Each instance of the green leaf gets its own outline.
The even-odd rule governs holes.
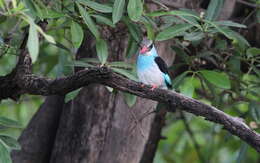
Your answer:
[[[113,24],[115,24],[122,18],[124,10],[125,2],[125,0],[115,0],[114,3],[112,13],[112,18]]]
[[[198,15],[196,12],[188,9],[180,9],[183,11],[187,13],[189,13],[193,15],[194,16],[189,16],[179,15],[178,17],[188,23],[193,25],[194,26],[195,26],[201,30],[202,30],[202,28],[197,19]],[[194,17],[195,16],[197,17]]]
[[[66,76],[71,75],[74,71],[72,67],[70,66],[63,66],[65,65],[69,65],[67,64],[71,63],[71,61],[72,57],[71,57],[70,53],[65,53],[63,52],[62,54],[58,56],[59,60],[58,59],[58,64],[56,66],[58,67],[57,76],[64,76],[64,75]]]
[[[68,52],[71,53],[71,49],[70,49],[66,47],[62,44],[58,42],[55,44],[53,45]]]
[[[204,37],[204,33],[202,32],[193,32],[189,33],[185,33],[184,36],[184,40],[192,41],[196,41],[200,40]]]
[[[194,26],[195,26],[201,30],[202,30],[202,28],[198,22],[194,17],[186,16],[179,16],[179,18],[180,18],[189,24],[193,25]]]
[[[12,163],[12,161],[10,155],[10,151],[6,148],[1,140],[0,141],[0,159],[1,163]]]
[[[79,89],[77,89],[73,91],[66,94],[65,99],[65,103],[69,102],[69,101],[74,99],[79,93],[81,89],[80,87]]]
[[[111,69],[116,72],[125,76],[132,80],[137,81],[137,77],[131,72],[128,70],[116,68],[112,67]]]
[[[144,24],[146,28],[147,34],[147,38],[150,40],[154,40],[154,36],[155,38],[154,34],[155,35],[154,29],[152,25],[153,24],[145,23]]]
[[[43,11],[42,13],[43,9],[42,9],[35,3],[34,5],[36,9],[37,13],[37,16],[41,18],[42,16],[43,18]]]
[[[123,21],[127,26],[130,33],[133,38],[136,42],[140,42],[141,40],[141,35],[142,37],[140,26],[137,24],[131,23],[129,19],[124,18]]]
[[[161,21],[162,19],[163,24],[160,23],[160,29],[162,30],[167,28],[173,25],[174,24],[179,24],[183,23],[183,20],[178,17],[171,15],[168,15],[160,17]]]
[[[96,58],[83,58],[79,60],[82,61],[89,63],[93,63],[100,64],[100,60],[99,60]]]
[[[98,21],[96,22],[99,22],[110,26],[114,28],[115,26],[112,22],[111,20],[104,16],[98,15],[90,15],[93,17]]]
[[[252,68],[259,78],[260,78],[260,71],[256,66],[252,65],[251,66]]]
[[[133,69],[134,67],[134,65],[132,64],[127,63],[123,62],[118,62],[120,61],[116,62],[110,62],[108,65],[112,67],[116,67],[129,69]]]
[[[258,8],[256,15],[256,20],[257,18],[256,22],[259,23],[260,23],[260,10]]]
[[[0,24],[5,22],[7,20],[7,16],[3,15],[0,15]]]
[[[42,14],[40,18],[43,19],[50,19],[59,18],[65,16],[65,14],[52,10],[48,8],[46,8],[40,11],[42,11]]]
[[[98,39],[97,41],[96,39],[96,49],[98,57],[102,65],[104,65],[106,63],[108,56],[108,49],[106,41],[102,39]]]
[[[31,13],[32,16],[36,17],[37,15],[37,10],[35,6],[35,3],[31,0],[23,0],[24,4],[25,4],[26,8],[28,8],[30,13]]]
[[[249,42],[241,35],[238,33],[228,28],[221,28],[223,31],[229,35],[231,39],[237,43],[238,43],[239,46],[243,48],[247,47],[245,46],[250,46]]]
[[[137,53],[138,47],[138,45],[136,41],[131,37],[129,37],[128,44],[126,52],[126,57],[129,58],[130,58]]]
[[[206,12],[206,19],[209,20],[216,20],[219,15],[221,10],[223,6],[223,0],[211,0]]]
[[[225,50],[227,47],[227,41],[226,40],[218,39],[217,38],[215,48],[221,50]]]
[[[38,34],[36,28],[37,27],[33,24],[30,24],[29,33],[28,42],[27,40],[27,45],[29,52],[30,55],[32,60],[32,63],[34,63],[37,59],[39,52],[39,41]]]
[[[45,33],[41,28],[41,27],[35,24],[34,24],[38,32],[40,32],[47,41],[51,43],[56,44],[56,43],[53,37]]]
[[[123,94],[124,98],[124,99],[126,103],[130,108],[133,107],[136,102],[137,97],[134,95],[124,92]]]
[[[172,82],[174,84],[172,85],[174,89],[178,89],[179,85],[183,82],[183,80],[186,76],[188,73],[188,71],[186,71],[176,77]]]
[[[81,5],[77,3],[77,5],[79,9],[81,16],[82,16],[85,23],[94,36],[98,39],[100,36],[100,34],[95,24],[89,15],[89,14]]]
[[[253,101],[252,100],[249,104],[250,113],[253,119],[258,123],[260,123],[260,107],[259,102]]]
[[[170,39],[181,34],[192,27],[193,27],[192,25],[188,24],[184,23],[186,24],[178,24],[172,27],[170,27],[164,30],[157,35],[156,38],[157,41],[161,41]]]
[[[5,1],[4,0],[0,0],[0,6],[4,11],[5,9]]]
[[[150,24],[153,28],[157,28],[157,22],[156,24],[155,19],[152,18],[145,15],[143,16],[141,16],[140,21],[145,24],[145,23]]]
[[[195,10],[186,8],[181,8],[180,11],[182,11],[186,13],[188,13],[196,17],[193,18],[197,17],[200,17],[200,14]],[[200,18],[200,19],[201,19],[202,18]]]
[[[13,120],[5,117],[1,117],[0,115],[0,125],[7,127],[17,128],[21,128],[23,126],[21,124],[16,121]]]
[[[260,48],[250,47],[252,48],[248,48],[246,52],[246,55],[249,57],[259,56],[260,54]]]
[[[234,41],[234,42],[240,44],[238,45],[242,47],[240,48],[245,48],[245,46],[250,46],[250,45],[246,39],[238,33],[228,28],[221,27],[216,24],[212,22],[206,21],[208,23],[215,27],[219,32],[223,34],[228,38]]]
[[[9,150],[20,150],[21,148],[21,147],[16,139],[8,135],[6,135],[0,134],[0,138],[2,142],[2,144],[3,142],[5,146],[8,147]]]
[[[200,71],[199,71],[205,79],[216,86],[220,88],[226,89],[230,89],[231,87],[229,78],[226,74],[217,72],[216,71],[206,70],[202,70]]]
[[[215,24],[220,25],[234,27],[243,28],[247,28],[247,26],[245,25],[230,21],[226,20],[228,21],[218,21],[214,22]]]
[[[240,74],[241,72],[240,68],[241,70],[241,60],[237,57],[233,56],[231,57],[230,58],[228,62],[227,61],[228,66],[231,71],[232,72],[236,72],[234,73]]]
[[[203,21],[209,25],[213,26],[214,28],[213,32],[209,31],[207,32],[215,33],[217,31],[221,33],[227,37],[227,38],[232,39],[234,39],[232,37],[227,30],[227,28],[223,28],[218,25],[215,23],[211,21],[205,20]]]
[[[78,0],[76,1],[86,6],[88,6],[88,7],[93,9],[102,13],[111,13],[112,11],[112,7],[111,7],[107,5],[101,4],[93,1],[87,0]]]
[[[84,33],[83,30],[79,24],[73,21],[72,22],[70,28],[72,42],[74,47],[77,48],[79,48],[82,42],[84,37]]]
[[[131,20],[136,22],[139,21],[140,17],[141,18],[143,10],[143,5],[141,0],[129,0],[129,2],[127,8],[128,14]]]
[[[165,12],[157,11],[146,14],[148,16],[156,17],[159,16],[169,15],[182,16],[188,16],[193,17],[199,20],[200,20],[200,17],[190,12],[183,11],[179,10],[176,10],[172,11],[167,11]]]
[[[189,97],[193,97],[194,92],[195,88],[193,84],[193,78],[191,77],[187,78],[186,78],[185,82],[180,86],[180,92],[185,95]]]
[[[75,67],[73,66],[84,67],[93,67],[94,65],[87,63],[83,61],[78,60],[76,61],[72,61],[74,62],[70,65],[68,66],[72,66]]]

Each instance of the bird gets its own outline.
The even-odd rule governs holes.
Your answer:
[[[145,37],[141,43],[141,48],[138,55],[137,60],[136,66],[138,79],[142,84],[143,87],[145,85],[143,84],[149,85],[151,86],[151,90],[153,90],[156,88],[168,89],[172,89],[172,84],[171,79],[169,75],[167,64],[165,62],[158,54],[155,46],[152,40],[150,40],[146,38]]]

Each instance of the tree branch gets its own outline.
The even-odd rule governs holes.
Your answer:
[[[242,0],[237,0],[237,2],[254,8],[259,8],[260,6],[260,5],[252,3]]]
[[[175,2],[171,0],[148,0],[147,2],[155,3],[161,5],[162,3],[165,7],[166,6],[174,8],[184,8],[185,6],[185,2],[186,4],[187,0],[184,0]]]
[[[110,69],[106,67],[90,67],[92,68],[87,68],[67,77],[52,79],[36,76],[32,74],[26,73],[26,71],[21,71],[17,78],[12,82],[17,84],[19,87],[19,89],[12,89],[10,94],[15,93],[13,94],[22,93],[20,92],[36,95],[42,95],[46,96],[58,94],[62,95],[79,88],[93,83],[97,83],[109,86],[116,89],[136,95],[145,98],[151,99],[159,102],[168,104],[172,110],[176,107],[182,107],[186,111],[205,118],[207,120],[223,125],[225,129],[234,135],[236,135],[249,144],[259,152],[260,152],[260,134],[259,134],[252,130],[239,118],[230,116],[214,107],[210,106],[199,101],[185,96],[176,92],[167,90],[159,89],[151,90],[150,87],[142,87],[140,83],[130,80],[114,72]],[[0,96],[1,94],[2,90],[1,84],[7,84],[3,81],[0,85]],[[4,98],[7,97],[0,97],[0,100]]]

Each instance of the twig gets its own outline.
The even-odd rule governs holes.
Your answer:
[[[251,7],[258,8],[260,7],[260,5],[255,4],[242,0],[237,0],[237,2]]]
[[[154,2],[154,0],[150,0],[147,2],[152,1],[153,3],[160,2],[158,3],[162,4],[168,8],[168,7],[177,8],[182,8],[186,6],[183,4],[185,4],[185,0],[181,1],[183,3],[175,2],[171,1],[173,0],[162,0]]]
[[[157,4],[163,8],[167,11],[169,11],[169,8],[165,5],[159,1],[155,0],[150,0],[153,2]]]
[[[244,18],[241,24],[245,24],[248,19],[258,10],[256,9],[253,10],[253,11],[248,14],[245,18],[245,20]],[[241,29],[239,29],[239,34],[241,31]],[[249,29],[249,28],[248,27],[248,29]]]
[[[145,135],[142,127],[140,122],[137,118],[133,112],[134,111],[130,109],[132,108],[128,109],[130,112],[132,117],[133,117],[136,127],[137,125],[139,129],[143,138],[145,138]]]

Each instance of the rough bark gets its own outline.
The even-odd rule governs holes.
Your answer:
[[[21,150],[12,152],[12,157],[13,163],[47,163],[49,160],[51,152],[55,138],[60,116],[62,109],[64,96],[49,96],[41,106],[38,111],[31,120],[27,127],[23,132],[19,139],[19,142],[22,148]]]
[[[141,159],[140,163],[152,163],[153,161],[157,150],[158,142],[162,139],[161,132],[157,132],[160,131],[161,131],[163,127],[165,124],[165,119],[166,111],[165,109],[161,109],[155,116],[154,119],[153,123],[152,123],[150,132],[148,140],[145,147],[144,152]]]
[[[237,0],[227,0],[229,1],[225,1],[222,9],[218,19],[221,20],[228,20],[232,15],[234,11],[236,3]]]
[[[58,162],[69,163],[77,162],[86,163],[101,163],[105,162],[110,163],[119,163],[123,162],[132,163],[137,163],[141,158],[146,141],[147,141],[150,129],[150,124],[153,119],[153,115],[146,117],[143,121],[136,124],[136,120],[146,112],[153,109],[156,102],[148,100],[139,100],[131,110],[125,103],[121,93],[110,93],[104,86],[92,85],[83,89],[77,98],[65,105],[61,120],[52,155],[51,163],[60,163]]]

